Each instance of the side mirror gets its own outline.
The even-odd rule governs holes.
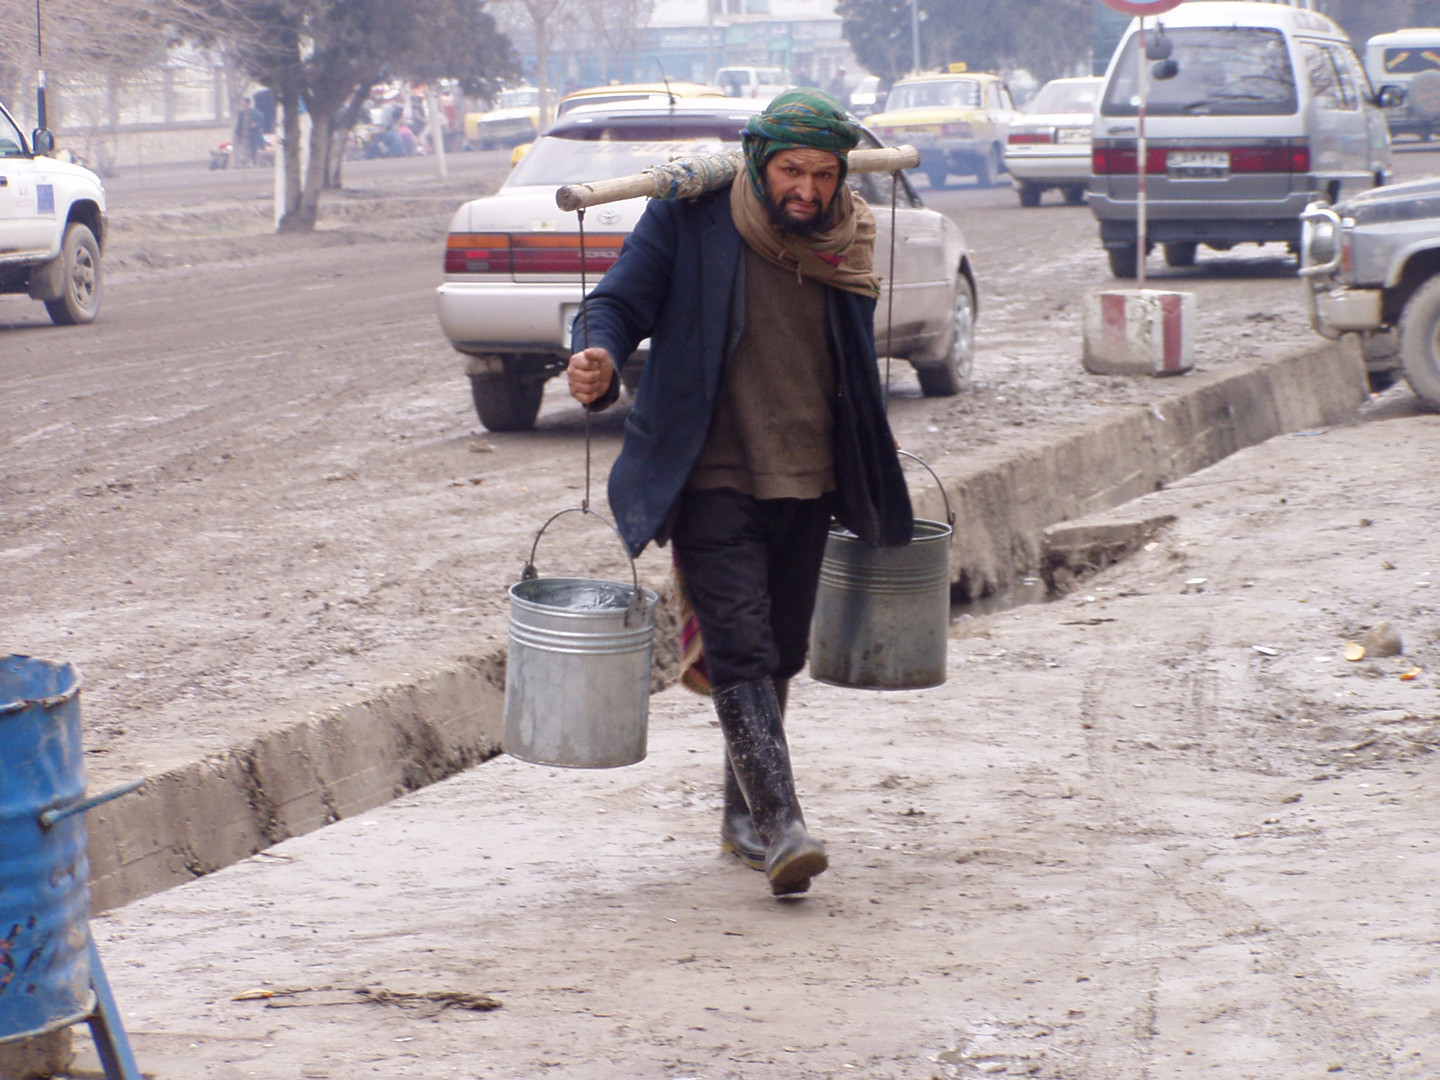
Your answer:
[[[1405,88],[1392,84],[1386,84],[1379,88],[1375,96],[1375,104],[1382,108],[1394,108],[1403,104],[1407,97]]]
[[[1167,58],[1157,61],[1152,67],[1152,76],[1159,81],[1166,81],[1174,78],[1179,74],[1180,68],[1176,61],[1172,59]]]
[[[1164,34],[1163,29],[1156,35],[1147,38],[1145,49],[1147,59],[1154,61],[1162,61],[1170,58],[1173,50],[1173,42]]]
[[[32,152],[37,156],[45,156],[53,152],[55,145],[55,138],[53,132],[47,128],[37,128],[32,132],[31,139]]]

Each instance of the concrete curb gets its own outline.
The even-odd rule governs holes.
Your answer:
[[[361,702],[317,714],[239,747],[152,778],[142,790],[88,814],[93,911],[106,910],[219,869],[274,844],[369,809],[498,754],[503,722],[504,655],[458,660]],[[1161,404],[1134,408],[1062,431],[1051,442],[1016,455],[997,449],[972,459],[963,471],[940,478],[958,517],[951,569],[955,590],[965,598],[997,591],[1042,565],[1047,527],[1122,504],[1274,435],[1344,422],[1368,397],[1363,364],[1334,345],[1236,370],[1187,376]],[[917,511],[923,516],[941,518],[940,494],[919,492]]]
[[[503,725],[504,656],[462,659],[407,683],[391,686],[370,699],[317,714],[231,750],[155,776],[137,792],[87,814],[93,911],[116,907],[239,861],[284,839],[306,833],[447,777],[499,753]]]

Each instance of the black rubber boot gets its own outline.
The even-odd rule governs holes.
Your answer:
[[[770,679],[733,683],[713,690],[715,706],[726,741],[729,760],[750,811],[752,821],[766,848],[765,871],[775,896],[806,892],[812,878],[829,867],[823,845],[809,837],[795,791],[778,699]]]
[[[728,749],[724,757],[723,776],[724,805],[720,833],[723,851],[734,855],[746,866],[759,871],[765,870],[766,848],[751,818],[750,811],[730,763]],[[772,683],[783,720],[788,692],[788,679],[772,678]]]

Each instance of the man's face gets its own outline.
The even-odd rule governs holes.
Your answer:
[[[836,155],[825,151],[807,148],[782,150],[772,155],[766,163],[764,173],[765,189],[772,219],[782,231],[804,234],[815,231],[824,220],[840,182],[840,162]]]

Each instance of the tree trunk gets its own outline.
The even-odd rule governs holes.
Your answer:
[[[299,105],[299,95],[292,89],[287,88],[279,94],[283,111],[284,146],[284,189],[283,208],[276,232],[285,233],[311,231],[314,225],[313,216],[308,222],[304,221],[302,203],[302,178],[301,131]]]

